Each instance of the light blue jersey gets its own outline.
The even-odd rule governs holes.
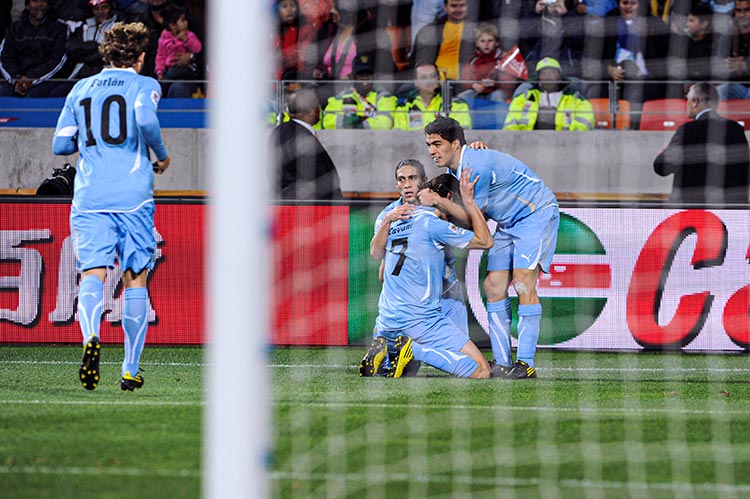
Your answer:
[[[456,172],[448,171],[459,179],[464,168],[470,168],[472,172],[472,181],[478,174],[480,178],[474,189],[474,199],[479,208],[485,211],[486,216],[496,221],[501,228],[509,227],[533,213],[551,206],[558,206],[556,196],[544,183],[537,174],[521,161],[507,154],[493,150],[470,149],[464,145],[460,162]]]
[[[153,203],[153,185],[154,175],[148,148],[153,150],[157,160],[164,160],[167,156],[156,113],[161,93],[159,83],[152,78],[138,75],[134,69],[105,68],[101,73],[79,81],[68,95],[57,124],[53,144],[54,154],[71,154],[80,152],[74,191],[73,206],[78,212],[132,212],[148,203]]]
[[[379,315],[376,322],[376,328],[380,331],[400,331],[424,323],[425,319],[434,319],[441,315],[440,299],[443,289],[443,279],[445,272],[444,246],[448,245],[463,248],[473,239],[473,233],[440,219],[431,208],[417,207],[410,218],[392,223],[389,232],[384,259],[384,281],[379,303]]]
[[[444,248],[445,270],[443,277],[443,287],[442,298],[447,299],[463,301],[463,289],[455,271],[455,263],[456,259],[453,250],[449,245]],[[380,212],[376,219],[374,227],[374,233],[377,233],[384,220],[387,213],[399,206],[403,205],[403,199],[399,198],[388,205]],[[461,329],[466,329],[465,324]]]

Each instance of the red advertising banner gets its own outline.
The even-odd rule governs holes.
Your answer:
[[[348,305],[349,253],[349,206],[281,206],[275,208],[274,231],[274,278],[272,312],[272,343],[284,345],[331,345],[344,346],[348,344]]]
[[[26,203],[1,203],[0,208],[0,342],[25,343],[62,342],[80,342],[81,334],[76,318],[76,301],[79,277],[76,271],[68,221],[70,206],[66,204]],[[149,296],[150,300],[148,344],[202,344],[204,337],[204,221],[205,207],[197,204],[158,204],[155,217],[158,247],[156,265],[149,275]],[[123,302],[120,268],[114,268],[106,280],[101,337],[103,342],[122,343],[121,317]]]

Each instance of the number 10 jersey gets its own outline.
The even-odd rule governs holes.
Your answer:
[[[80,212],[131,212],[153,201],[153,182],[154,176],[148,148],[153,150],[157,159],[164,160],[167,154],[162,138],[156,111],[161,94],[158,82],[152,78],[137,74],[133,69],[105,68],[101,73],[79,81],[68,95],[58,121],[52,148],[56,154],[71,154],[79,150],[78,172],[75,181],[73,205]]]

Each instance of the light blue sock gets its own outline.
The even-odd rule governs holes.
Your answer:
[[[519,305],[518,313],[519,317],[518,330],[519,339],[518,344],[517,359],[525,362],[530,366],[534,367],[534,358],[539,334],[542,311],[542,304],[534,304],[532,305]]]
[[[100,330],[103,299],[103,283],[99,278],[94,275],[88,275],[80,282],[78,296],[78,303],[77,307],[78,315],[78,319],[83,337],[83,345],[92,335],[99,336]]]
[[[512,319],[511,310],[511,303],[509,297],[497,302],[488,302],[487,306],[489,322],[489,335],[492,350],[496,363],[507,367],[511,365],[511,336],[510,332]]]
[[[129,372],[133,377],[139,372],[139,363],[146,337],[148,325],[148,294],[146,288],[127,288],[124,292],[125,298],[122,319],[122,324],[125,335],[125,339],[124,344],[125,354],[122,366],[122,374]]]
[[[430,365],[443,371],[458,377],[467,378],[478,368],[478,364],[469,356],[461,353],[440,349],[433,349],[412,341],[412,349],[415,360],[422,361]]]

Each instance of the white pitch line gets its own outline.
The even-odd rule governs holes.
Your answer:
[[[558,367],[541,365],[538,369],[542,372],[580,372],[595,373],[599,372],[612,373],[622,372],[627,373],[638,373],[645,372],[668,373],[693,372],[700,373],[704,372],[719,373],[747,373],[748,369],[742,368],[683,368],[661,367],[647,368],[625,367],[621,368],[615,367]],[[267,368],[278,369],[356,369],[359,364],[268,364]],[[79,365],[81,361],[67,361],[61,360],[57,361],[23,360],[0,360],[0,364],[23,365]],[[171,362],[141,362],[142,366],[167,367],[208,367],[209,363]],[[102,361],[101,365],[120,365],[122,362],[108,362]]]
[[[139,477],[160,477],[183,478],[200,478],[201,475],[199,470],[167,470],[134,468],[120,467],[63,467],[41,466],[14,466],[0,465],[0,474],[13,475],[34,475],[38,474],[51,475],[70,475],[93,476],[107,475]]]
[[[389,473],[385,474],[373,472],[365,474],[351,473],[342,474],[330,473],[309,473],[278,471],[271,471],[268,476],[274,480],[311,480],[318,481],[370,483],[384,484],[390,481],[399,481],[426,484],[433,483],[505,487],[550,487],[558,489],[562,486],[566,488],[626,490],[636,489],[644,491],[653,490],[681,492],[687,493],[694,492],[750,493],[750,486],[746,485],[703,483],[695,484],[684,482],[657,482],[653,483],[643,482],[595,481],[588,480],[562,479],[558,481],[533,478],[508,478],[502,477],[482,478],[465,475],[453,475],[449,476],[400,473]]]
[[[578,414],[590,417],[596,417],[606,415],[619,415],[631,418],[647,415],[676,415],[674,414],[705,416],[745,416],[748,412],[744,410],[712,410],[679,408],[671,406],[660,408],[609,407],[549,406],[512,406],[498,405],[480,406],[456,404],[447,405],[415,404],[376,402],[314,402],[303,400],[274,400],[271,405],[278,406],[299,405],[304,407],[333,408],[343,408],[352,407],[365,408],[426,410],[431,409],[473,411],[516,412],[536,412]],[[24,405],[99,406],[185,406],[192,407],[205,406],[205,401],[192,401],[178,402],[147,400],[117,401],[75,400],[60,400],[56,401],[38,400],[0,400],[0,405]]]

